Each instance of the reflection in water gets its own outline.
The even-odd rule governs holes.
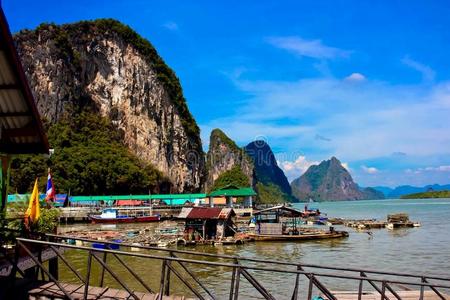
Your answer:
[[[319,208],[330,216],[349,218],[373,218],[384,219],[387,214],[395,212],[407,212],[411,219],[422,223],[422,227],[390,230],[373,228],[371,240],[366,232],[360,232],[347,228],[336,228],[348,230],[350,234],[349,238],[300,242],[263,242],[241,245],[201,246],[193,248],[186,247],[180,249],[224,255],[234,255],[265,260],[275,260],[306,264],[319,264],[335,266],[361,268],[432,275],[450,277],[450,225],[447,220],[450,213],[450,199],[436,200],[432,202],[425,200],[413,200],[418,205],[412,205],[406,200],[398,200],[319,203]],[[224,267],[211,267],[199,265],[189,265],[193,271],[209,289],[214,290],[219,299],[227,298],[231,276],[231,269]],[[274,295],[283,299],[290,298],[296,275],[254,271],[251,273]],[[160,279],[160,261],[129,257],[125,259],[128,265],[140,275],[156,290]],[[115,259],[110,256],[107,263],[112,265],[114,270],[132,289],[144,290]],[[333,279],[320,279],[331,289],[357,289],[357,283]],[[84,275],[87,260],[86,256],[77,251],[68,251],[67,256]],[[258,293],[243,279],[240,284],[240,289],[243,293],[241,299],[254,298]],[[172,276],[171,292],[191,295],[179,280]],[[61,276],[64,281],[75,281],[74,277],[65,267],[61,266]],[[99,264],[95,263],[91,284],[98,285],[100,272]],[[118,228],[136,229],[137,224],[119,224]],[[107,285],[118,287],[110,275],[105,276]],[[308,284],[303,278],[301,286],[303,291]],[[156,228],[157,224],[145,224],[146,227]],[[266,266],[261,263],[248,263],[248,265]],[[188,276],[180,267],[176,267],[184,276]],[[65,227],[61,229],[70,231],[74,227]],[[168,255],[159,250],[157,255]],[[197,258],[193,256],[181,255],[187,258]],[[92,228],[92,225],[77,225],[87,227]],[[114,230],[108,226],[107,230]]]

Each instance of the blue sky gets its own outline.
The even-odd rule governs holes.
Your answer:
[[[43,22],[67,23],[80,20],[110,17],[126,23],[152,42],[160,54],[179,76],[190,108],[200,126],[206,151],[210,130],[216,127],[221,128],[241,146],[257,138],[265,138],[273,149],[290,180],[298,176],[310,165],[333,156],[338,157],[350,171],[356,181],[363,186],[413,184],[450,183],[450,29],[450,3],[446,1],[126,1],[33,1],[3,0],[3,6],[13,32],[26,28],[33,28]]]

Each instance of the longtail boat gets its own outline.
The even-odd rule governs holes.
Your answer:
[[[249,233],[248,236],[256,241],[292,241],[313,240],[322,239],[341,238],[349,236],[348,232],[344,231],[336,231],[326,231],[308,232],[300,233],[296,235],[284,234],[267,234]]]
[[[124,223],[147,222],[155,222],[160,221],[160,216],[153,214],[151,207],[119,207],[115,208],[110,208],[104,209],[100,215],[89,215],[90,220],[94,223]]]

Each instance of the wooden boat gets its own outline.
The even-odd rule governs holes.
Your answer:
[[[120,207],[116,208],[110,208],[104,209],[100,215],[89,215],[90,220],[94,223],[125,223],[148,222],[155,222],[160,221],[160,216],[152,214],[152,209],[149,207]]]
[[[297,235],[281,234],[265,234],[249,233],[249,237],[254,238],[255,241],[296,241],[311,240],[322,239],[339,238],[348,237],[348,232],[344,231],[325,231],[321,232],[304,232]]]

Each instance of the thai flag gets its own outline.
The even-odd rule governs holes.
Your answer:
[[[45,198],[46,202],[53,201],[55,200],[55,191],[51,175],[50,171],[49,169],[48,176],[46,192],[46,196]]]

